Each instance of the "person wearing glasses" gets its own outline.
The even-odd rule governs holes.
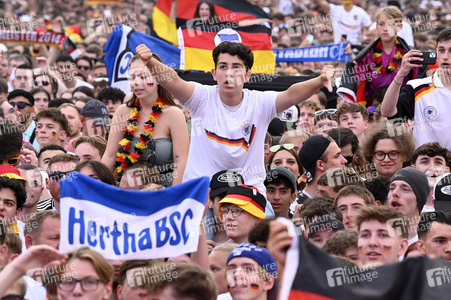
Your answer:
[[[273,169],[279,166],[286,168],[291,171],[291,172],[297,180],[304,171],[304,169],[299,161],[297,152],[296,152],[294,144],[283,144],[281,145],[275,145],[270,148],[271,153],[268,159],[268,170]]]
[[[36,88],[40,88],[45,90],[49,93],[50,97],[50,101],[57,97],[57,95],[60,85],[63,86],[64,84],[58,79],[54,76],[46,73],[44,73],[39,69],[34,75],[34,85]],[[65,85],[63,90],[66,90]]]
[[[329,129],[332,129],[338,127],[337,119],[336,114],[337,110],[332,108],[330,109],[326,109],[320,110],[315,112],[314,125],[315,123],[315,134],[322,134],[327,133]]]
[[[68,154],[58,154],[51,159],[49,163],[48,168],[49,179],[47,184],[47,188],[50,192],[54,200],[54,206],[56,210],[60,210],[60,180],[66,177],[66,175],[75,170],[78,159],[76,156]]]
[[[60,299],[67,299],[81,297],[85,297],[92,300],[108,300],[112,292],[112,287],[113,269],[104,257],[97,252],[87,247],[82,247],[67,254],[68,259],[65,264],[66,268],[61,269],[66,271],[59,275],[61,276],[57,289],[58,295]],[[73,268],[69,266],[74,266]]]
[[[91,75],[93,64],[92,60],[89,57],[85,56],[78,56],[75,61],[78,72],[82,74],[86,79],[89,83],[92,79],[92,75]]]
[[[244,185],[239,185],[229,189],[226,196],[221,200],[219,202],[219,212],[225,228],[227,236],[232,243],[237,243],[237,244],[249,242],[248,237],[249,232],[258,221],[265,218],[266,199],[255,187]]]
[[[67,89],[74,89],[80,86],[86,86],[93,90],[93,86],[89,83],[75,78],[74,76],[76,72],[76,66],[75,61],[70,55],[64,54],[60,54],[56,59],[55,64],[56,62],[58,73],[59,71],[62,80]]]
[[[19,124],[21,115],[21,113],[5,100],[0,100],[0,118],[7,120],[15,124]]]
[[[396,172],[406,166],[408,166],[415,148],[415,146],[411,131],[403,125],[387,125],[386,123],[382,123],[374,127],[373,127],[366,137],[362,146],[364,156],[368,163],[373,163],[378,176],[384,176],[390,179]]]
[[[21,89],[17,89],[8,94],[8,101],[11,106],[20,112],[20,123],[23,135],[24,140],[30,142],[37,151],[39,148],[39,143],[36,136],[36,124],[33,119],[34,111],[34,104],[35,100],[33,96],[27,91]]]

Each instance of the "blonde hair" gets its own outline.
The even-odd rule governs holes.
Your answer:
[[[378,22],[383,13],[389,19],[394,19],[396,23],[402,23],[403,18],[403,14],[401,10],[398,7],[394,6],[390,6],[379,9],[376,13],[375,16],[376,23],[377,22]]]

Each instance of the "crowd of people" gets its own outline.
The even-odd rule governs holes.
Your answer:
[[[145,44],[138,45],[128,63],[131,94],[110,86],[103,50],[113,27],[119,22],[145,33],[152,34],[152,11],[155,1],[117,5],[84,5],[58,2],[3,2],[0,10],[1,30],[65,32],[77,49],[69,55],[54,45],[15,43],[0,44],[0,268],[0,299],[166,299],[277,299],[287,267],[286,254],[294,239],[279,218],[291,220],[301,237],[351,268],[393,264],[420,255],[436,260],[446,269],[451,261],[451,196],[446,187],[451,179],[451,136],[448,130],[451,92],[451,7],[444,1],[369,1],[283,0],[249,1],[267,12],[270,19],[240,21],[240,26],[254,25],[271,26],[274,49],[347,42],[346,51],[353,56],[350,62],[297,62],[276,64],[276,74],[306,77],[282,91],[255,91],[243,88],[250,78],[255,56],[249,47],[240,43],[222,42],[212,50],[214,87],[184,80]],[[60,182],[75,171],[121,189],[149,191],[162,190],[202,176],[210,178],[210,188],[196,252],[162,259],[110,260],[87,246],[64,254],[59,251],[61,228],[61,200]],[[197,1],[196,17],[207,22],[217,14],[211,1]],[[424,63],[428,55],[433,52],[435,60],[429,64]]]

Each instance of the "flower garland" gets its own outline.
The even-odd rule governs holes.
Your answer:
[[[396,45],[396,52],[393,58],[387,67],[383,66],[382,61],[382,54],[383,50],[381,41],[378,42],[375,46],[373,50],[373,55],[375,66],[376,71],[382,74],[389,74],[396,70],[400,66],[402,59],[403,55],[407,52],[402,47],[397,37],[395,47]]]
[[[152,112],[148,117],[148,121],[145,122],[144,126],[145,134],[141,134],[138,142],[135,143],[133,151],[131,151],[133,138],[137,129],[139,114],[141,107],[139,98],[136,98],[129,115],[130,117],[127,121],[127,126],[124,132],[124,138],[119,142],[120,146],[116,156],[117,156],[115,166],[117,170],[118,180],[122,177],[123,171],[132,165],[136,163],[142,154],[142,150],[146,148],[148,141],[150,141],[153,134],[154,127],[162,113],[165,102],[159,97],[152,107]]]

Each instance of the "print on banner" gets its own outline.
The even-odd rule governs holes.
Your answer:
[[[114,77],[114,78],[116,82],[121,81],[128,80],[128,76],[129,66],[130,61],[134,55],[132,51],[127,47],[124,51],[119,54],[118,58],[118,62],[119,62],[116,66]]]
[[[238,43],[242,43],[242,39],[240,34],[235,30],[230,28],[220,30],[214,37],[214,42],[215,46],[216,46],[225,41],[233,42]]]

